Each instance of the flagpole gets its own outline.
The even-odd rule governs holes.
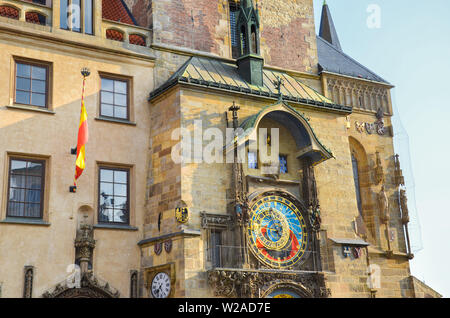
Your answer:
[[[74,179],[74,184],[70,188],[70,192],[76,193],[77,187],[77,179],[81,176],[82,170],[83,172],[85,166],[79,168],[78,163],[81,158],[84,166],[84,146],[87,141],[87,121],[87,117],[84,100],[85,95],[85,91],[86,79],[90,74],[89,68],[83,68],[81,71],[81,75],[83,76],[82,89],[81,103],[80,122],[77,141],[77,147],[74,149],[72,149],[72,154],[76,154],[76,169]],[[84,143],[80,148],[80,142]],[[82,151],[81,156],[79,155]]]

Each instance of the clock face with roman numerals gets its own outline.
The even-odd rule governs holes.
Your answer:
[[[282,268],[288,268],[298,263],[306,254],[308,242],[308,235],[306,222],[297,206],[289,200],[283,197],[275,195],[270,195],[262,198],[252,205],[250,209],[250,220],[248,230],[248,246],[257,259],[263,263],[271,267]]]
[[[164,272],[159,272],[161,273],[156,274],[152,281],[151,288],[152,296],[155,298],[166,298],[169,296],[171,288],[171,283],[170,278],[168,274]]]

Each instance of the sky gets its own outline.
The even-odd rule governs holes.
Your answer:
[[[343,51],[350,56],[395,86],[392,91],[396,152],[400,154],[402,167],[407,183],[409,209],[416,215],[415,219],[420,223],[420,231],[413,231],[414,240],[422,247],[411,262],[411,273],[441,294],[446,298],[450,298],[450,238],[446,236],[450,234],[450,106],[447,96],[450,90],[447,76],[450,72],[450,1],[446,0],[421,1],[417,0],[327,0]],[[316,28],[318,34],[323,0],[314,0]]]

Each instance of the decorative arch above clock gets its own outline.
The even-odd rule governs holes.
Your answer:
[[[331,151],[326,148],[319,140],[310,124],[308,119],[283,101],[281,101],[273,105],[267,106],[258,113],[244,120],[240,127],[244,132],[238,136],[237,145],[238,147],[244,143],[248,143],[251,137],[257,130],[262,119],[266,117],[278,122],[289,130],[295,140],[297,148],[296,155],[298,159],[306,158],[310,158],[313,166],[334,157]],[[231,151],[235,146],[234,142],[229,144],[225,148],[225,152]]]

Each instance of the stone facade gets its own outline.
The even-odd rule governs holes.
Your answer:
[[[1,74],[0,85],[7,88],[0,97],[0,257],[4,261],[0,267],[0,297],[156,297],[153,282],[157,274],[166,274],[171,286],[166,297],[270,297],[278,295],[308,297],[406,297],[439,296],[411,277],[409,263],[412,256],[407,239],[406,208],[400,195],[401,173],[393,144],[391,89],[393,85],[319,70],[312,0],[258,0],[260,51],[267,73],[263,91],[246,84],[234,90],[222,80],[240,81],[232,53],[230,11],[231,0],[124,0],[139,26],[101,19],[101,1],[96,0],[94,36],[60,30],[59,3],[40,8],[52,16],[44,27],[0,16]],[[266,265],[249,249],[247,212],[265,195],[290,199],[304,217],[308,248],[303,260],[285,268]],[[266,173],[259,162],[257,168],[226,162],[207,163],[202,160],[211,140],[198,133],[199,123],[203,132],[213,127],[225,137],[234,120],[234,124],[253,129],[279,129],[280,153],[286,157],[288,173]],[[46,163],[43,219],[34,221],[7,217],[6,210],[8,202],[9,160],[11,156],[40,159]],[[99,166],[129,169],[129,224],[102,224],[99,219]],[[46,109],[14,104],[16,59],[45,63],[51,71],[50,106]],[[70,193],[75,159],[70,150],[76,142],[83,66],[90,68],[86,91],[90,140],[87,147],[87,167],[78,183],[77,193]],[[111,120],[100,116],[101,75],[117,77],[130,83],[128,120]],[[85,246],[79,292],[68,292],[69,266],[75,262]],[[106,29],[120,30],[126,39],[134,33],[143,35],[147,45],[139,46],[106,38]],[[193,156],[189,162],[175,162],[173,158],[185,149],[179,138],[183,132],[189,134]],[[214,61],[215,72],[206,72],[192,56]],[[217,157],[222,159],[233,144],[224,139]],[[0,1],[0,6],[5,3],[19,5],[20,1]],[[302,87],[303,91],[295,97],[295,87]],[[231,105],[239,105],[239,110],[233,114]],[[277,82],[275,74],[281,75],[286,80]],[[187,219],[179,218],[182,211],[187,211]],[[292,81],[299,81],[304,86],[295,86]],[[254,2],[242,0],[240,5]]]

